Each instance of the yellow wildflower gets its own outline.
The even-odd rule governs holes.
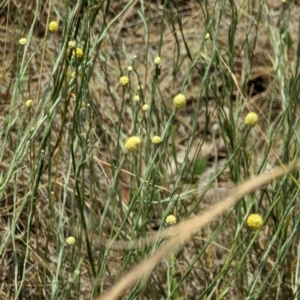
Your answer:
[[[186,103],[186,97],[184,95],[180,93],[181,94],[176,95],[173,100],[174,105],[175,107],[180,109],[181,108],[185,107]]]
[[[153,136],[151,140],[151,142],[154,144],[158,144],[162,142],[160,141],[162,141],[160,136]]]
[[[68,42],[68,46],[71,50],[72,49],[76,47],[76,42],[71,40],[71,41]]]
[[[141,143],[141,141],[140,137],[136,136],[132,136],[130,137],[129,137],[125,143],[125,148],[127,152],[134,152],[138,151]]]
[[[247,225],[251,228],[256,230],[261,228],[263,224],[263,220],[261,216],[258,214],[251,214],[247,219]]]
[[[73,49],[72,54],[74,57],[78,58],[82,58],[83,56],[83,49],[79,47],[75,47],[77,48]]]
[[[159,65],[161,63],[161,59],[158,55],[156,58],[155,56],[154,63],[154,64]]]
[[[133,67],[132,66],[128,66],[127,69],[129,72],[133,71]]]
[[[175,216],[173,215],[168,215],[166,219],[166,223],[169,225],[171,225],[176,224],[177,220]]]
[[[130,79],[126,76],[121,76],[123,77],[120,77],[119,81],[123,86],[127,84],[128,84],[129,80]]]
[[[149,109],[149,105],[148,104],[144,104],[142,108],[143,111],[148,111]]]
[[[27,44],[27,39],[26,38],[23,38],[19,39],[19,44],[24,46],[25,45]]]
[[[66,243],[69,245],[74,245],[76,240],[75,239],[73,236],[69,236],[66,240]]]
[[[258,122],[258,115],[256,113],[252,112],[251,112],[247,114],[245,118],[245,121],[244,121],[247,126],[254,127]]]
[[[25,102],[25,103],[28,108],[32,107],[33,105],[33,100],[29,99]]]
[[[49,23],[48,28],[50,32],[56,32],[58,30],[59,26],[57,22],[53,21]]]
[[[136,94],[133,98],[134,101],[136,102],[140,101],[140,97],[137,95]]]

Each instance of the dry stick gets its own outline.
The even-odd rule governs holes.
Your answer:
[[[177,234],[168,241],[168,242],[146,260],[137,265],[134,269],[125,275],[112,289],[100,296],[97,300],[112,300],[116,299],[123,294],[129,289],[138,281],[143,277],[149,275],[160,261],[176,248],[181,245],[193,236],[198,230],[230,208],[237,200],[249,193],[269,183],[278,177],[284,175],[300,165],[300,160],[290,165],[290,166],[282,168],[277,168],[270,172],[262,174],[252,179],[245,181],[238,186],[222,201],[213,206],[204,212],[199,214],[195,217],[187,220],[173,227],[173,229]]]
[[[220,57],[220,58],[225,66],[228,70],[239,92],[248,110],[251,112],[251,110],[247,102],[247,101],[243,95],[241,90],[238,84],[237,80],[235,76],[232,72],[229,67],[225,62],[221,56]],[[275,152],[271,146],[271,149],[270,149],[272,153],[281,166],[281,167],[285,168],[284,164],[283,164],[278,156]],[[262,136],[266,143],[269,143],[263,131],[259,125],[257,125],[258,128]],[[297,180],[293,175],[290,175],[292,179],[297,186],[300,186],[300,184]]]

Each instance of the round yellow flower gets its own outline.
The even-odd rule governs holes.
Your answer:
[[[75,239],[73,236],[69,236],[66,240],[66,243],[69,245],[74,245],[76,240]]]
[[[156,58],[155,56],[154,63],[154,64],[159,65],[161,63],[161,59],[158,55]]]
[[[160,136],[153,136],[151,140],[151,142],[154,144],[158,144],[162,142],[160,141],[162,141]]]
[[[208,33],[207,32],[205,36],[205,40],[211,39],[210,38],[210,34]]]
[[[261,228],[263,224],[263,220],[261,216],[257,214],[251,214],[247,219],[247,225],[251,228],[257,230]]]
[[[28,108],[32,107],[33,105],[33,100],[29,99],[25,102],[25,103]]]
[[[129,72],[133,71],[133,67],[132,66],[128,66],[127,69]]]
[[[58,30],[59,26],[57,22],[53,21],[49,23],[48,28],[50,32],[56,32]]]
[[[22,45],[26,45],[27,43],[27,39],[26,38],[23,38],[19,39],[19,44]]]
[[[83,56],[83,49],[79,47],[77,47],[72,51],[72,55],[77,58],[82,58]]]
[[[173,100],[174,105],[175,107],[180,109],[181,108],[185,107],[186,103],[186,97],[184,95],[180,93],[181,94],[176,95]]]
[[[137,95],[136,94],[133,98],[134,101],[136,102],[140,101],[140,97]]]
[[[247,126],[254,127],[258,122],[258,115],[256,113],[252,112],[251,112],[247,114],[245,118],[245,121],[244,121]]]
[[[72,78],[76,78],[76,72],[72,72],[71,75]]]
[[[68,47],[71,49],[75,48],[76,46],[76,42],[74,41],[69,41],[68,43]]]
[[[121,76],[123,77],[120,77],[119,81],[123,86],[127,84],[128,84],[129,80],[130,79],[126,76]]]
[[[127,152],[134,152],[138,151],[141,143],[141,141],[140,137],[136,136],[132,136],[128,138],[125,144],[125,148]]]
[[[175,216],[173,215],[168,215],[166,219],[166,223],[169,225],[171,225],[176,224],[177,220]]]
[[[148,104],[144,104],[142,108],[143,111],[148,111],[150,107]]]

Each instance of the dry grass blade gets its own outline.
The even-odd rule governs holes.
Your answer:
[[[183,222],[175,226],[173,230],[177,234],[172,238],[160,249],[156,253],[146,260],[137,265],[134,269],[122,278],[119,283],[115,285],[112,289],[98,298],[98,300],[111,300],[116,299],[123,294],[135,284],[139,280],[143,277],[148,275],[155,267],[159,262],[177,247],[185,242],[198,231],[202,227],[227,210],[239,199],[249,193],[271,182],[275,179],[289,172],[298,166],[299,166],[299,161],[284,168],[277,168],[272,171],[258,176],[242,183],[234,189],[230,195],[223,200],[206,211],[201,213],[196,217]]]

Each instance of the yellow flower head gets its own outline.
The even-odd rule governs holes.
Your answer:
[[[159,65],[161,63],[161,59],[158,55],[156,58],[155,56],[154,63],[154,64]]]
[[[173,215],[168,215],[166,219],[166,223],[169,225],[171,225],[176,224],[177,220],[175,216]]]
[[[75,239],[73,236],[69,236],[66,240],[66,243],[69,245],[74,245],[76,240]]]
[[[158,144],[162,142],[160,141],[162,141],[160,136],[153,136],[151,140],[151,142],[154,144]]]
[[[127,69],[129,72],[133,71],[133,67],[132,66],[128,66]]]
[[[129,80],[130,79],[126,76],[121,76],[123,77],[120,77],[119,81],[123,86],[127,84],[128,84]]]
[[[258,122],[258,115],[256,113],[252,112],[251,112],[247,114],[245,118],[245,121],[244,121],[247,126],[254,127]]]
[[[72,78],[76,78],[76,72],[72,72],[71,75]]]
[[[25,102],[25,103],[28,108],[32,107],[33,105],[33,100],[29,99]]]
[[[148,111],[149,109],[149,105],[148,104],[144,104],[142,108],[143,111]]]
[[[125,143],[125,148],[127,152],[134,152],[138,151],[141,143],[141,141],[140,137],[136,136],[132,136],[130,137],[129,137]]]
[[[247,219],[247,225],[251,228],[257,230],[261,228],[263,224],[263,220],[261,216],[257,214],[251,214]]]
[[[72,49],[76,47],[76,42],[71,40],[71,41],[68,42],[68,46],[71,50]]]
[[[181,94],[176,95],[173,100],[174,105],[175,107],[180,109],[181,108],[185,107],[186,103],[186,97],[184,95],[180,93]]]
[[[27,43],[27,39],[26,38],[23,38],[19,39],[19,44],[22,45],[26,45]]]
[[[210,34],[208,33],[207,32],[205,36],[205,40],[211,39],[210,38]]]
[[[134,101],[136,102],[140,101],[140,97],[137,95],[136,94],[133,98]]]
[[[48,30],[51,32],[56,32],[58,30],[59,26],[57,22],[53,21],[51,22],[50,22],[48,26]]]
[[[83,49],[79,47],[75,47],[77,48],[73,49],[72,54],[74,57],[78,58],[82,58],[83,56]]]

